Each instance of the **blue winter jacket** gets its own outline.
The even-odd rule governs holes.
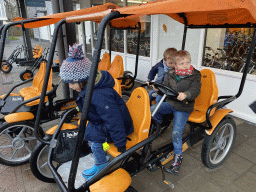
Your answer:
[[[122,147],[126,145],[126,136],[132,133],[134,130],[131,116],[125,103],[118,93],[113,89],[114,85],[114,80],[110,74],[106,71],[99,71],[102,75],[100,79],[97,84],[95,84],[88,115],[89,122],[86,128],[84,138],[85,136],[85,140],[94,142],[99,143],[103,143],[107,140],[108,141],[113,141],[116,147]],[[82,108],[87,87],[86,87],[80,92],[76,102],[81,112]]]
[[[163,58],[162,60],[152,67],[148,75],[148,80],[146,81],[150,82],[154,80],[157,73],[158,75],[158,76],[155,81],[155,82],[159,83],[163,83],[165,78],[166,77],[168,73],[164,71],[164,66],[163,61],[164,63]]]

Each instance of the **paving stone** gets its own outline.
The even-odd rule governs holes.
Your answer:
[[[232,150],[238,146],[243,144],[247,142],[248,140],[249,139],[245,136],[238,133],[237,132],[236,138],[231,150]]]
[[[220,186],[215,183],[210,179],[209,179],[200,173],[200,170],[192,174],[178,182],[183,186],[184,186],[187,191],[192,192],[214,192],[219,191],[221,190],[221,186]]]
[[[239,177],[239,174],[238,174],[231,170],[227,168],[222,165],[222,166],[219,167],[214,169],[210,169],[205,167],[201,169],[200,168],[200,173],[213,181],[219,185],[223,187],[224,187],[231,183],[237,178]]]
[[[256,173],[256,165],[254,163],[254,166],[249,170],[251,171],[255,173]]]
[[[254,162],[252,163],[256,163],[256,148],[250,145],[246,144],[243,144],[239,146],[234,149],[233,152],[248,160],[249,161]]]
[[[241,134],[242,135],[243,135],[249,139],[254,138],[252,137],[256,137],[256,128],[255,126],[244,122],[244,123],[238,125],[237,128],[237,133]]]
[[[161,184],[161,185],[157,182],[155,177],[153,177],[146,172],[147,171],[143,171],[139,173],[134,177],[133,176],[132,181],[131,186],[132,186],[138,191],[143,192],[141,191],[154,192],[160,192],[164,190],[168,187],[166,184]]]
[[[234,182],[234,186],[235,185],[240,188],[241,188],[246,192],[251,192],[255,191],[256,187],[256,174],[252,172],[249,171],[244,174]]]
[[[242,174],[252,167],[255,164],[250,161],[249,161],[242,157],[232,152],[228,155],[228,156],[226,160],[224,161],[223,165],[228,168],[239,174]]]
[[[245,191],[235,185],[233,184],[235,183],[232,183],[226,187],[219,192],[243,192]]]
[[[172,188],[170,187],[163,191],[164,192],[190,192],[188,191],[187,191],[185,187],[184,186],[183,187],[181,183],[175,183],[174,186],[174,188]]]

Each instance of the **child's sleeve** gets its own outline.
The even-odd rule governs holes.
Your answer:
[[[102,119],[103,122],[106,127],[107,131],[114,142],[115,147],[124,147],[126,144],[126,136],[124,124],[122,115],[119,108],[114,99],[112,96],[104,92],[100,92],[102,93],[100,94],[95,95],[94,99],[98,100],[98,104],[96,105],[95,105],[97,112]]]
[[[154,65],[149,72],[148,76],[148,80],[146,81],[151,82],[153,80],[154,80],[155,77],[158,72],[158,67],[156,63],[155,67]]]
[[[186,99],[191,101],[196,99],[200,93],[201,87],[201,74],[199,71],[199,73],[195,75],[195,77],[188,90],[184,92],[186,95],[187,96]]]

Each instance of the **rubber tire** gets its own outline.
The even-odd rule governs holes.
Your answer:
[[[124,85],[130,82],[129,80],[133,78],[132,76],[128,75],[129,76],[125,77],[124,78],[122,81],[122,85]],[[134,86],[134,81],[127,87],[126,85],[124,88],[125,91],[130,91]]]
[[[24,125],[28,126],[33,129],[34,129],[34,123],[29,121],[20,121],[22,122],[8,123],[6,122],[2,124],[2,126],[0,128],[0,133],[1,133],[6,129],[11,126],[20,125]],[[26,159],[22,161],[18,162],[9,161],[4,159],[0,156],[0,163],[5,165],[12,166],[17,166],[25,164],[29,162],[30,157],[29,157]],[[39,129],[39,133],[43,138],[45,134],[42,128],[40,126]]]
[[[206,135],[202,146],[201,157],[203,164],[207,167],[211,169],[213,169],[219,167],[224,161],[230,152],[235,140],[236,136],[236,125],[234,121],[234,120],[229,117],[225,117],[216,127],[212,134],[210,135]],[[219,162],[213,164],[210,158],[210,149],[212,148],[212,144],[217,134],[224,125],[229,125],[232,127],[233,131],[233,136],[232,140],[228,141],[228,145],[226,142],[224,149],[227,147],[229,147],[228,148],[226,152]],[[231,131],[229,129],[229,135],[232,130]]]
[[[129,186],[126,190],[125,192],[137,192],[137,190],[131,186]]]
[[[44,148],[46,145],[42,143],[38,143],[34,149],[31,156],[30,163],[30,167],[31,171],[36,178],[44,182],[49,183],[54,183],[56,182],[52,176],[52,178],[44,176],[39,170],[37,166],[37,161],[40,153]]]
[[[5,73],[8,73],[12,70],[13,66],[7,62],[3,62],[1,66],[1,70]]]
[[[23,81],[33,78],[33,72],[30,70],[27,69],[25,70],[24,71],[20,73],[20,79]]]
[[[125,102],[126,103],[127,103],[131,95],[129,92],[127,92],[123,91],[122,93],[122,97]]]

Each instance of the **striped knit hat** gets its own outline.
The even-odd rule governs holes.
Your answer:
[[[74,83],[83,82],[87,80],[89,76],[89,74],[91,67],[91,62],[88,58],[84,57],[84,55],[82,49],[82,45],[76,44],[75,44],[71,47],[70,45],[69,48],[69,52],[68,56],[70,56],[65,60],[63,62],[60,69],[60,74],[59,74],[62,80],[66,83]]]

